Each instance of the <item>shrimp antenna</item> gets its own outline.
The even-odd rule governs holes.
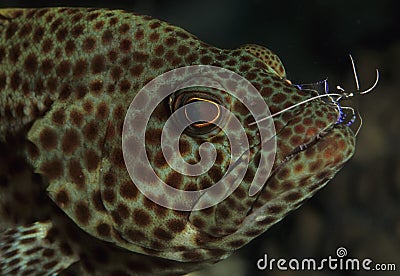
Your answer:
[[[328,93],[326,94],[318,95],[302,101],[277,112],[261,119],[259,120],[257,120],[249,124],[249,126],[254,125],[258,123],[274,117],[278,115],[296,107],[304,104],[311,101],[319,98],[328,97],[340,97],[340,99],[343,95],[342,94],[334,93]]]
[[[356,133],[355,131],[355,136],[356,138],[358,134],[361,129],[361,128],[363,124],[363,120],[361,115],[357,109],[358,118],[360,119],[360,123],[358,127]]]
[[[361,95],[366,94],[372,91],[377,85],[379,81],[380,76],[379,71],[380,70],[376,69],[376,78],[374,84],[368,89],[364,91],[360,91],[360,89],[358,77],[356,68],[354,60],[351,54],[349,54],[349,55],[351,62],[354,76],[356,87],[356,91]],[[359,111],[357,110],[356,109],[357,115],[358,119],[359,117],[360,123],[355,133],[355,137],[357,137],[358,134],[361,129],[363,124],[363,120],[361,115]],[[353,113],[354,115],[354,109],[351,108]],[[342,93],[345,93],[344,89],[340,89],[344,92]]]
[[[359,92],[359,94],[366,94],[372,91],[377,85],[379,81],[380,75],[378,68],[377,70],[376,68],[376,79],[373,85],[368,89],[364,91]]]
[[[354,76],[356,87],[356,91],[359,91],[359,84],[358,77],[355,64],[354,61],[354,60],[351,54],[349,54],[349,55],[351,62]]]
[[[380,75],[379,71],[380,70],[376,69],[376,78],[374,84],[368,89],[364,91],[360,91],[360,89],[358,77],[356,68],[354,60],[351,54],[349,54],[349,55],[351,62],[354,76],[356,87],[356,91],[360,94],[366,94],[372,91],[377,85],[379,81]]]
[[[255,121],[248,125],[251,126],[268,119],[276,116],[306,103],[319,98],[328,97],[337,105],[339,109],[341,108],[339,102],[343,99],[347,99],[352,97],[356,94],[352,92],[348,93],[339,85],[335,88],[341,93],[327,93],[320,95],[318,95],[302,101],[263,118]],[[357,94],[366,94],[374,90],[378,83],[379,82],[380,74],[378,69],[376,69],[376,78],[374,83],[368,90],[360,91],[359,81],[355,64],[353,57],[349,54],[351,62],[356,86],[356,90]],[[361,128],[363,121],[361,115],[357,109],[357,114],[360,119],[360,125],[357,130],[355,135],[357,135]],[[352,111],[354,120],[353,118],[350,123],[354,123],[355,109],[348,107],[343,108],[348,109]],[[333,97],[338,97],[334,100]],[[303,90],[308,90],[307,88]]]

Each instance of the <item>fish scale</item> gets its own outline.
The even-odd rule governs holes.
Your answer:
[[[2,153],[0,160],[0,229],[12,228],[0,236],[0,264],[0,275],[11,271],[18,275],[34,271],[40,274],[63,273],[87,273],[91,275],[120,275],[183,274],[222,260],[281,220],[289,212],[297,208],[330,180],[353,154],[355,142],[353,133],[348,127],[336,123],[339,114],[335,105],[316,100],[283,113],[273,119],[277,143],[276,157],[271,173],[261,191],[251,198],[248,194],[248,188],[254,177],[260,156],[269,156],[270,152],[260,149],[269,142],[260,140],[257,127],[248,125],[254,120],[249,111],[239,100],[224,91],[194,87],[182,92],[189,97],[209,96],[215,98],[236,116],[245,130],[251,148],[248,152],[250,163],[241,185],[221,203],[203,210],[188,212],[171,210],[160,206],[145,197],[133,184],[126,169],[122,153],[122,129],[126,111],[140,88],[162,73],[188,65],[212,65],[233,71],[250,81],[266,102],[272,114],[311,97],[286,80],[285,70],[279,58],[268,49],[257,45],[247,45],[231,50],[219,49],[203,42],[184,30],[153,18],[117,10],[74,8],[46,8],[42,9],[0,9],[0,138]],[[183,159],[192,164],[200,161],[198,150],[201,143],[210,142],[216,147],[217,159],[210,171],[195,178],[179,174],[167,166],[161,151],[161,131],[174,106],[182,106],[178,96],[170,104],[160,104],[153,113],[146,128],[146,152],[157,175],[168,184],[182,190],[204,189],[213,185],[226,173],[230,159],[229,141],[222,131],[208,137],[185,133],[179,138],[180,149]],[[143,111],[155,94],[149,93],[147,102],[143,102]],[[23,243],[17,242],[27,233],[32,236]],[[44,251],[52,253],[50,258],[39,258]],[[166,201],[174,200],[173,195],[164,195]],[[15,152],[8,147],[19,148]]]

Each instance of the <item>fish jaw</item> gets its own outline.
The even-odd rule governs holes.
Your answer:
[[[226,237],[226,246],[237,244],[241,245],[240,241],[246,241],[245,244],[267,230],[273,225],[283,219],[289,212],[298,208],[309,198],[328,183],[353,155],[355,150],[355,137],[353,131],[347,126],[337,123],[338,112],[335,106],[316,101],[305,107],[294,111],[285,118],[275,118],[277,133],[277,142],[275,159],[272,171],[265,183],[261,191],[254,196],[254,203],[238,228],[237,231]],[[251,198],[248,193],[243,200]],[[280,120],[285,121],[281,128]],[[264,151],[261,146],[259,152]],[[234,203],[232,209],[238,204]]]
[[[308,199],[327,184],[353,155],[355,148],[355,138],[353,133],[350,128],[341,125],[337,125],[324,135],[317,138],[304,149],[293,154],[274,169],[264,186],[261,192],[254,196],[255,198],[254,204],[235,232],[220,238],[211,238],[207,235],[203,235],[197,239],[199,243],[203,242],[210,251],[220,248],[224,248],[226,254],[221,256],[222,260],[238,249],[265,232],[272,226],[280,221],[292,211],[298,208]],[[232,212],[239,205],[232,198],[228,200]],[[248,194],[245,198],[251,198]]]
[[[309,198],[326,185],[340,170],[344,165],[353,156],[355,149],[355,138],[353,133],[350,128],[343,126],[337,126],[323,136],[319,137],[305,149],[294,154],[277,167],[268,180],[264,188],[260,193],[257,200],[254,205],[251,213],[243,222],[244,227],[239,232],[243,232],[263,227],[264,232],[270,227],[284,218],[289,212],[298,208]]]

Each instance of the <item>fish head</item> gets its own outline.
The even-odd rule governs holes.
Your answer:
[[[147,200],[166,208],[172,213],[184,219],[178,234],[170,236],[169,245],[182,249],[170,254],[181,261],[199,261],[222,258],[259,235],[299,206],[327,183],[342,167],[354,153],[355,141],[352,130],[339,122],[340,114],[336,104],[319,99],[307,102],[315,93],[303,90],[286,79],[285,71],[279,59],[271,51],[256,45],[246,45],[236,50],[244,57],[257,57],[255,64],[243,73],[237,68],[225,66],[233,72],[233,76],[223,70],[210,68],[191,71],[192,78],[184,78],[185,88],[180,87],[155,109],[146,126],[146,154],[153,169],[160,181],[177,190],[149,187],[155,192]],[[212,163],[204,172],[198,165],[208,161]],[[193,197],[183,197],[178,191],[193,192]],[[171,138],[172,143],[163,148],[162,141]],[[236,74],[246,79],[250,85],[235,78]],[[139,172],[145,174],[145,168]],[[302,105],[294,106],[304,101]],[[174,228],[172,222],[169,227]],[[168,227],[163,229],[168,232]]]

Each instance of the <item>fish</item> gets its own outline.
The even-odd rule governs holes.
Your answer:
[[[151,17],[120,10],[87,8],[0,9],[0,275],[180,275],[209,266],[224,259],[265,232],[326,185],[353,155],[355,148],[355,137],[351,128],[340,122],[338,104],[317,98],[310,100],[314,93],[293,84],[287,79],[284,67],[278,56],[263,46],[246,44],[235,49],[221,49],[208,44],[182,29]],[[166,184],[179,190],[190,191],[210,188],[226,174],[234,179],[236,175],[229,168],[231,152],[229,140],[220,128],[215,128],[212,122],[191,122],[179,138],[179,148],[183,160],[189,164],[201,162],[200,147],[204,142],[213,143],[216,154],[215,162],[209,171],[194,177],[183,175],[169,167],[161,149],[162,128],[173,112],[193,102],[205,102],[213,106],[222,106],[235,116],[244,129],[250,148],[246,153],[248,165],[238,187],[222,201],[208,208],[192,210],[178,210],[161,206],[144,195],[133,182],[126,167],[122,145],[125,116],[132,101],[142,88],[164,73],[188,66],[212,66],[233,72],[249,81],[268,106],[275,134],[266,140],[261,139],[257,120],[239,99],[220,89],[192,87],[176,92],[156,106],[146,127],[145,150],[153,170]],[[262,158],[270,153],[261,148],[273,138],[277,143],[270,174],[253,196],[248,192]],[[144,176],[141,184],[150,185]],[[137,112],[146,112],[146,104]],[[165,198],[173,199],[173,195],[164,194]],[[148,97],[158,96],[150,91]],[[236,163],[240,168],[241,160]]]

